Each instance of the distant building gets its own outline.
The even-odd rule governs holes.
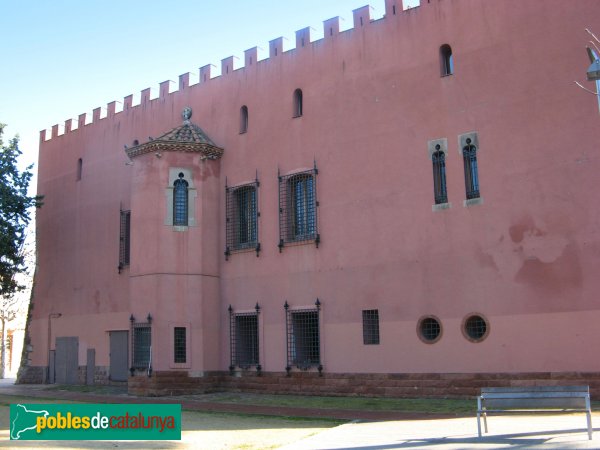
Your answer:
[[[132,393],[181,393],[216,389],[399,396],[430,395],[468,395],[484,384],[583,383],[600,388],[600,276],[600,211],[597,188],[600,166],[598,102],[573,84],[586,75],[585,28],[600,22],[598,1],[518,0],[428,0],[404,12],[399,1],[387,0],[385,18],[372,21],[368,5],[354,11],[354,28],[340,33],[338,17],[324,21],[324,39],[311,41],[309,28],[296,32],[296,49],[282,51],[282,38],[270,42],[268,59],[257,61],[257,47],[246,51],[244,67],[234,68],[233,57],[223,59],[220,77],[211,75],[211,65],[200,68],[200,83],[189,85],[189,74],[180,75],[178,91],[170,92],[168,81],[161,83],[157,99],[144,89],[138,106],[125,96],[122,112],[109,102],[105,118],[96,108],[89,124],[82,113],[76,127],[67,119],[64,134],[41,132],[38,192],[46,197],[37,217],[38,260],[32,313],[28,322],[29,364],[21,369],[20,382],[99,383],[128,381]]]

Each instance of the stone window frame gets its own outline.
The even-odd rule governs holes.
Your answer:
[[[193,170],[188,168],[176,167],[169,167],[169,177],[167,185],[165,189],[166,207],[166,214],[164,222],[164,225],[173,227],[173,231],[186,231],[189,227],[193,227],[197,226],[197,221],[195,215],[195,204],[198,193],[193,181]],[[173,196],[174,190],[174,182],[179,179],[180,172],[184,175],[183,179],[188,183],[188,221],[187,226],[178,225],[174,225],[174,210],[173,212],[174,200]]]

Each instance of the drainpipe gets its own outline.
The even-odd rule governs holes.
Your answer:
[[[50,358],[51,336],[51,319],[54,318],[59,318],[63,315],[60,313],[49,313],[48,316],[48,329],[47,352],[47,363],[46,380],[47,384],[50,380]]]

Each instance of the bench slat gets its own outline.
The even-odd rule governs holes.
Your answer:
[[[582,392],[589,393],[589,386],[520,386],[518,387],[485,387],[481,388],[481,393],[501,393],[503,392],[510,393],[525,392],[523,393],[546,392]]]

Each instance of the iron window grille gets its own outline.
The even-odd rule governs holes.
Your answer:
[[[471,139],[467,137],[466,141],[467,145],[463,149],[464,174],[465,178],[466,198],[469,199],[480,198],[477,158],[476,156],[477,148],[471,144]]]
[[[286,316],[287,356],[287,363],[286,370],[289,374],[289,370],[294,366],[302,370],[308,370],[309,368],[317,366],[320,373],[322,370],[320,347],[320,302],[317,298],[314,308],[290,310],[287,300],[284,305]]]
[[[227,259],[232,252],[237,252],[247,250],[255,250],[258,257],[260,250],[260,244],[258,241],[258,218],[260,214],[258,211],[258,192],[259,182],[257,178],[255,182],[243,185],[231,187],[226,185],[226,246],[225,255]]]
[[[363,341],[364,345],[377,345],[380,343],[379,328],[379,317],[378,310],[362,310],[363,330]]]
[[[119,248],[119,267],[118,265],[119,273],[126,266],[130,265],[130,242],[131,234],[130,236],[131,222],[131,212],[122,210],[120,212],[120,225]]]
[[[436,150],[432,156],[433,173],[434,183],[434,196],[435,204],[442,204],[448,202],[446,182],[445,153],[440,150],[440,145],[436,144]]]
[[[188,226],[188,183],[184,178],[184,174],[179,172],[178,179],[174,181],[173,198],[173,226]]]
[[[318,231],[317,208],[319,204],[317,200],[316,188],[318,171],[315,164],[314,169],[279,177],[279,221],[280,237],[279,248],[281,253],[283,245],[314,241],[318,247],[320,240]]]
[[[248,369],[254,365],[260,372],[258,319],[260,308],[257,302],[254,312],[235,313],[230,305],[229,307],[230,321],[230,370],[233,371],[237,367],[244,369]]]
[[[187,363],[187,337],[186,335],[187,331],[185,327],[174,327],[174,363]]]
[[[151,323],[152,319],[149,313],[147,322],[135,322],[133,316],[130,318],[132,331],[132,369],[148,370],[149,375],[151,372],[152,363],[151,352],[152,345],[151,334]]]
[[[474,342],[478,342],[484,339],[487,335],[489,330],[487,322],[482,316],[476,315],[470,315],[464,322],[464,327],[463,329],[468,339]]]
[[[418,335],[423,342],[430,344],[437,342],[442,336],[442,327],[440,322],[438,318],[434,316],[425,316],[420,319],[418,323],[417,328]]]

